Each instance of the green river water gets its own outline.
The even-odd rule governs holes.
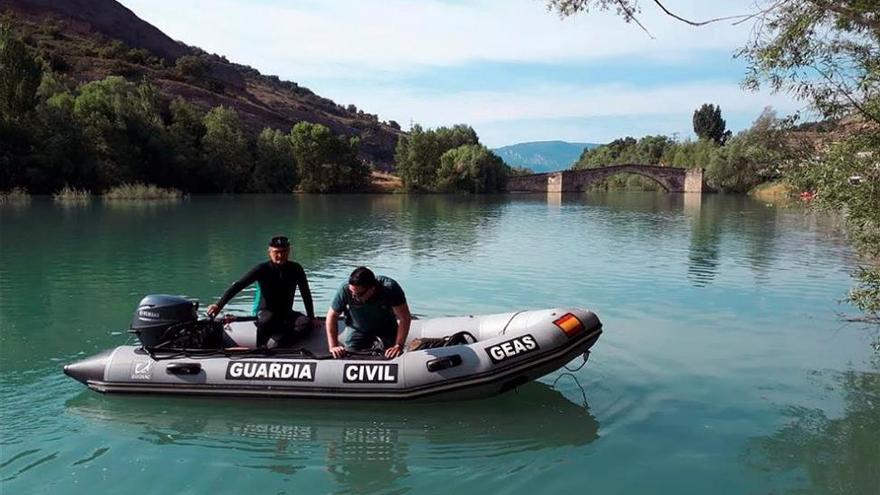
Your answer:
[[[453,493],[748,494],[789,493],[880,494],[880,360],[876,329],[843,321],[838,313],[856,314],[841,302],[857,262],[836,219],[793,208],[778,208],[741,196],[640,193],[591,194],[567,196],[521,195],[472,197],[383,195],[197,197],[177,203],[93,203],[64,207],[44,198],[0,209],[0,494],[117,493]],[[482,400],[422,404],[103,396],[62,375],[62,365],[130,340],[126,330],[137,301],[147,293],[179,294],[212,303],[234,279],[265,256],[266,239],[279,232],[292,237],[295,259],[306,268],[319,314],[325,312],[334,292],[354,266],[364,264],[399,281],[414,313],[421,317],[492,313],[562,306],[588,307],[601,318],[605,330],[585,367],[572,374],[561,370],[507,394]],[[248,289],[228,306],[232,311],[248,312],[254,295]]]

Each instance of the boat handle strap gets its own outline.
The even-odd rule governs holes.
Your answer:
[[[427,370],[430,372],[434,372],[454,367],[462,364],[462,360],[461,356],[457,354],[451,355],[431,360],[426,363]]]
[[[170,374],[181,375],[193,375],[198,374],[201,370],[201,364],[197,363],[171,363],[166,366],[166,372]]]

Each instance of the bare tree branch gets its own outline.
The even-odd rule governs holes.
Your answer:
[[[622,0],[617,0],[617,1],[621,8],[626,14],[628,19],[630,19],[636,23],[651,39],[655,39],[655,38],[635,16],[633,12],[628,9],[625,4]]]
[[[728,16],[710,19],[705,21],[692,21],[675,14],[668,9],[658,0],[653,0],[655,4],[659,6],[661,10],[669,16],[684,23],[694,26],[701,26],[712,23],[717,22],[736,19],[740,19],[741,22],[761,14],[762,12],[747,14]],[[770,10],[776,6],[774,6],[764,11]]]
[[[865,108],[851,96],[851,89],[843,83],[839,83],[836,81],[828,74],[816,65],[811,65],[812,68],[823,77],[833,86],[863,115],[876,123],[880,124],[880,116],[875,115]]]
[[[758,17],[762,17],[766,14],[776,9],[782,5],[790,2],[793,0],[780,0],[775,3],[771,5],[766,8],[752,14],[750,14],[739,20],[731,24],[735,26],[743,23],[747,21]]]

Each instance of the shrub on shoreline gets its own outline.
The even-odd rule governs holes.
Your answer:
[[[184,196],[180,190],[168,188],[162,188],[151,184],[133,183],[131,184],[124,184],[111,188],[103,193],[104,200],[179,200]]]
[[[84,189],[78,189],[66,186],[59,191],[53,194],[53,198],[55,202],[88,202],[91,198],[91,191]]]
[[[30,194],[23,188],[19,187],[15,187],[7,191],[0,191],[0,204],[20,204],[29,202],[31,198]]]

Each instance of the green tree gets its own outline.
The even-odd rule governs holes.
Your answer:
[[[786,176],[798,190],[817,192],[814,203],[817,207],[840,211],[845,211],[851,237],[863,258],[862,264],[856,273],[858,285],[849,292],[850,300],[865,313],[870,320],[880,322],[880,268],[876,265],[880,259],[880,168],[877,164],[880,153],[880,131],[861,133],[831,144],[825,153],[810,160],[793,164],[787,168]]]
[[[720,145],[724,144],[726,140],[730,137],[730,132],[726,130],[726,122],[721,116],[721,108],[712,104],[704,104],[693,113],[693,128],[696,135],[701,139],[710,140]]]
[[[695,167],[706,168],[708,167],[719,146],[712,141],[708,140],[698,140],[696,141],[686,140],[678,143],[668,149],[664,156],[664,161],[670,166],[678,168],[691,168]]]
[[[203,156],[203,141],[207,131],[204,121],[205,115],[199,108],[183,99],[178,97],[169,104],[170,120],[167,129],[176,169],[171,186],[186,191],[213,191]]]
[[[72,109],[81,127],[85,142],[98,161],[99,189],[125,182],[156,182],[157,170],[150,168],[155,164],[167,163],[169,159],[163,124],[160,113],[159,95],[153,87],[146,83],[135,85],[118,76],[110,76],[105,79],[88,83],[81,86]]]
[[[256,159],[252,182],[252,190],[259,192],[291,192],[298,183],[296,158],[290,136],[275,129],[266,128],[258,135],[256,143]]]
[[[500,157],[493,153],[484,146],[475,144],[466,144],[447,151],[441,156],[441,164],[438,174],[438,189],[446,191],[462,191],[476,193],[497,192],[505,189],[509,169]]]
[[[728,141],[727,146],[714,148],[706,169],[706,179],[709,184],[726,191],[735,192],[746,192],[761,183],[779,177],[781,168],[788,157],[782,130],[782,123],[771,108],[767,107],[749,129],[738,134]]]
[[[94,160],[84,139],[83,132],[74,112],[75,97],[67,92],[58,92],[38,106],[35,113],[34,140],[40,146],[35,146],[28,160],[27,186],[29,191],[47,194],[57,191],[66,185],[79,189],[93,189],[99,180]]]
[[[365,187],[370,174],[369,168],[358,158],[359,140],[355,137],[350,138],[338,137],[326,126],[301,121],[292,128],[290,138],[298,167],[301,190],[308,192],[325,192],[356,191]]]
[[[408,136],[402,136],[398,142],[395,154],[396,169],[401,178],[406,189],[428,191],[436,189],[438,185],[438,171],[441,165],[440,160],[442,155],[452,149],[465,145],[476,145],[480,143],[475,130],[466,125],[460,124],[452,127],[443,127],[425,130],[419,125],[414,125]]]
[[[214,108],[204,116],[205,134],[203,141],[203,147],[208,183],[212,185],[214,190],[225,192],[243,192],[246,188],[250,178],[253,158],[251,154],[247,137],[236,112],[229,108],[219,106]]]
[[[185,55],[178,58],[175,62],[175,69],[179,76],[181,77],[198,81],[207,77],[210,71],[207,62],[198,56],[192,55]]]
[[[428,190],[434,187],[436,180],[436,171],[439,166],[440,151],[433,134],[424,130],[420,125],[416,124],[411,129],[408,135],[401,137],[398,141],[395,152],[395,168],[403,183],[404,187],[408,190]]]
[[[463,124],[458,124],[451,127],[439,127],[434,132],[436,136],[438,144],[443,153],[451,149],[470,144],[475,145],[479,144],[479,139],[475,130],[470,126]]]
[[[43,72],[41,63],[31,54],[25,44],[13,34],[9,26],[0,27],[0,116],[4,121],[13,123],[20,122],[24,119],[35,109],[38,102],[37,92],[41,82]]]

